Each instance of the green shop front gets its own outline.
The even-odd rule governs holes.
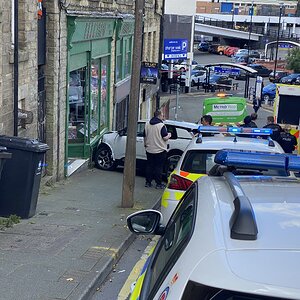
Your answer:
[[[109,128],[110,89],[111,51],[111,44],[116,24],[116,19],[68,17],[68,56],[67,77],[68,81],[67,98],[67,140],[66,159],[75,158],[87,159],[91,157],[93,149],[97,146],[100,138]]]

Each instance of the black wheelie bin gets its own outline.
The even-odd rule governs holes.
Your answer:
[[[0,216],[7,216],[14,214],[22,218],[30,218],[35,214],[43,166],[45,159],[45,152],[49,149],[48,145],[28,138],[6,136],[2,135],[0,138],[0,146],[6,147],[8,152],[12,153],[12,158],[8,160],[4,165],[0,182]]]
[[[1,176],[4,164],[6,160],[11,158],[12,156],[12,154],[5,151],[8,149],[5,147],[1,147],[0,145],[0,178],[1,180]],[[1,199],[1,195],[0,197]]]

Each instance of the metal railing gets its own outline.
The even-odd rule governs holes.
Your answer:
[[[226,21],[218,19],[203,16],[199,16],[195,19],[195,23],[208,25],[222,28],[238,30],[244,32],[249,32],[251,23],[245,22],[238,22]],[[252,23],[251,33],[260,34],[271,39],[277,39],[278,29],[276,28],[270,28],[269,25],[266,31],[264,26],[259,26]],[[297,41],[300,41],[300,35],[293,33],[293,28],[289,25],[286,30],[281,30],[278,36],[282,39]]]

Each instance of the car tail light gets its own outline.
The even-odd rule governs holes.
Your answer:
[[[172,174],[169,181],[168,186],[169,189],[183,190],[184,191],[188,189],[192,184],[193,183],[192,181],[174,174]]]

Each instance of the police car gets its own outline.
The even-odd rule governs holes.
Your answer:
[[[200,126],[199,129],[200,134],[216,134],[212,136],[204,136],[196,137],[189,145],[186,149],[173,172],[169,176],[167,185],[163,193],[161,200],[161,210],[163,217],[164,226],[169,219],[175,208],[185,192],[192,183],[199,178],[206,175],[207,173],[214,164],[214,158],[217,151],[221,149],[229,149],[252,150],[276,153],[284,153],[280,145],[276,142],[269,139],[253,138],[253,135],[264,135],[268,136],[272,133],[271,129],[261,128],[249,128],[231,127]],[[244,136],[235,136],[241,134],[242,132]]]
[[[300,170],[300,157],[291,155],[259,152],[255,153],[233,150],[219,150],[214,159],[216,164],[209,173],[192,184],[177,207],[166,227],[161,224],[162,218],[160,211],[147,210],[134,213],[127,218],[128,228],[136,234],[156,234],[161,236],[156,246],[147,261],[136,283],[130,300],[178,300],[204,299],[225,300],[261,300],[300,299],[300,225],[300,181],[293,177],[256,175],[252,176],[236,176],[237,170],[262,172],[268,169],[286,173]]]
[[[105,133],[99,143],[94,155],[95,166],[100,169],[105,170],[114,170],[117,166],[125,164],[124,162],[126,152],[127,132],[126,128],[122,130]],[[171,133],[171,137],[168,141],[168,148],[167,161],[164,170],[166,173],[170,170],[174,169],[180,157],[187,146],[192,139],[194,130],[197,130],[198,125],[194,123],[169,120],[165,120],[164,123],[167,127],[167,131]],[[143,138],[145,126],[147,120],[140,120],[137,125],[136,150],[137,166],[143,166],[146,161],[146,154],[144,146],[144,138]]]

